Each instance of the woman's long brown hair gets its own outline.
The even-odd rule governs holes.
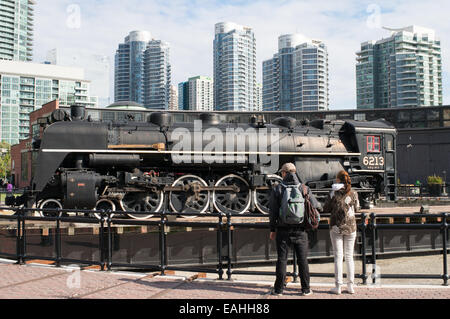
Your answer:
[[[342,170],[338,173],[337,178],[338,180],[344,184],[344,189],[346,193],[349,193],[351,189],[351,179],[347,172],[343,170]]]

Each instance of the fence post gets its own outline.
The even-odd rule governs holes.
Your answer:
[[[371,231],[372,239],[372,283],[375,284],[377,275],[376,272],[376,223],[375,218],[376,220],[376,215],[375,213],[371,213],[370,215],[371,219],[371,227],[372,233]]]
[[[231,235],[232,237],[231,226],[231,214],[229,213],[227,213],[227,232],[228,248],[227,246],[228,254],[228,263],[227,272],[228,280],[231,280],[232,273],[231,269],[232,249],[232,240]]]
[[[448,228],[448,224],[446,220],[448,215],[447,213],[442,213],[443,219],[443,225],[442,229],[443,241],[443,274],[444,286],[448,286],[448,281],[449,277],[448,272],[447,253],[447,240]]]
[[[104,250],[105,252],[104,241],[104,228],[105,214],[104,210],[101,210],[100,215],[101,217],[99,223],[100,223],[99,240],[99,245],[100,261],[101,271],[104,271],[105,269],[105,257]]]
[[[362,276],[363,284],[367,286],[367,272],[366,265],[367,261],[366,254],[366,214],[362,212],[361,217],[361,231],[362,251]]]
[[[23,210],[21,210],[21,214],[22,224],[21,228],[22,232],[21,241],[21,262],[22,264],[25,263],[26,251],[26,228],[25,211]]]
[[[161,275],[165,275],[165,256],[166,252],[165,233],[165,223],[166,223],[165,219],[165,215],[166,211],[164,209],[160,216],[161,219],[160,224],[160,255],[160,261]]]
[[[56,257],[56,267],[60,267],[61,265],[61,243],[60,224],[60,218],[61,218],[58,214],[56,222],[55,243]]]
[[[22,244],[21,246],[22,238],[22,231],[21,226],[22,226],[21,222],[22,216],[22,211],[19,209],[16,210],[17,218],[17,229],[16,242],[16,246],[17,264],[21,265],[22,263],[23,265],[22,252]]]
[[[110,211],[109,208],[106,212],[107,216],[108,237],[108,241],[107,260],[107,270],[109,271],[111,270],[112,260],[112,238],[111,219]]]
[[[217,242],[218,262],[218,270],[219,280],[223,280],[223,272],[222,253],[222,228],[223,224],[222,215],[221,213],[218,218],[219,218],[218,223],[217,238]]]

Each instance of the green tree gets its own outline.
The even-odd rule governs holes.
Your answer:
[[[0,142],[1,159],[0,160],[0,178],[4,179],[9,177],[11,172],[11,155],[10,151],[11,149],[11,145],[5,142]]]

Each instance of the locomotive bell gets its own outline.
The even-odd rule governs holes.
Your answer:
[[[249,123],[253,125],[258,128],[262,128],[265,127],[266,121],[264,115],[260,114],[256,115],[252,115],[249,120]]]
[[[152,112],[148,118],[148,122],[159,126],[162,127],[166,126],[170,126],[171,122],[171,116],[169,113],[161,112]]]

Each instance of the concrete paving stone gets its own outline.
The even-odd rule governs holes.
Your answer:
[[[201,298],[222,299],[253,299],[258,298],[268,291],[268,287],[251,284],[246,284],[240,283],[232,284],[216,281],[207,283],[197,282],[191,282],[181,285],[169,293],[159,298],[168,299],[197,299]]]
[[[43,267],[23,266],[19,266],[12,264],[0,264],[0,287],[3,287],[12,285],[16,285],[21,283],[28,282],[39,279],[45,277],[59,275],[64,274],[60,269]],[[0,292],[1,295],[1,289]]]
[[[133,280],[129,278],[121,278],[124,284],[124,285],[114,287],[111,289],[107,289],[93,293],[82,298],[95,299],[148,299],[162,292],[173,288],[182,283],[180,280],[168,280],[159,278],[157,279],[151,279]],[[172,295],[168,294],[169,298]]]
[[[0,297],[5,298],[9,298],[13,296],[17,296],[21,298],[41,299],[42,298],[68,298],[75,297],[79,294],[83,294],[91,290],[95,290],[113,285],[119,283],[119,278],[103,275],[105,274],[92,274],[84,272],[79,273],[79,277],[75,272],[71,272],[63,271],[61,276],[46,278],[26,284],[18,285],[3,289],[0,289]]]
[[[189,282],[185,280],[185,276],[167,276],[148,277],[125,274],[118,272],[83,271],[77,272],[72,270],[43,267],[11,265],[0,265],[0,277],[4,287],[0,289],[0,298],[7,299],[61,299],[65,298],[112,299],[142,299],[146,298],[175,299],[256,299],[264,298],[271,299],[294,299],[298,298],[313,299],[430,299],[434,298],[443,299],[450,299],[450,291],[449,287],[418,286],[398,288],[386,286],[356,286],[356,294],[352,295],[345,293],[338,295],[329,294],[330,286],[312,284],[313,295],[305,297],[300,296],[300,284],[289,284],[282,296],[276,297],[267,295],[272,285],[269,281],[258,283],[222,281],[207,279]],[[6,287],[5,282],[11,283]],[[14,280],[9,279],[15,276]]]
[[[355,288],[357,294],[351,295],[344,291],[340,296],[329,293],[333,283],[319,283],[312,279],[313,296],[300,296],[300,285],[296,283],[289,283],[282,296],[275,297],[267,294],[273,285],[273,281],[264,281],[259,278],[253,278],[254,282],[246,281],[222,281],[208,278],[186,281],[188,273],[175,273],[175,276],[152,276],[152,274],[137,274],[121,272],[103,272],[95,270],[83,271],[67,268],[57,268],[53,266],[45,266],[4,264],[0,263],[0,299],[58,299],[75,298],[98,299],[219,299],[321,299],[450,299],[450,288],[439,285],[409,285],[395,286],[386,284],[365,286],[359,285]]]

